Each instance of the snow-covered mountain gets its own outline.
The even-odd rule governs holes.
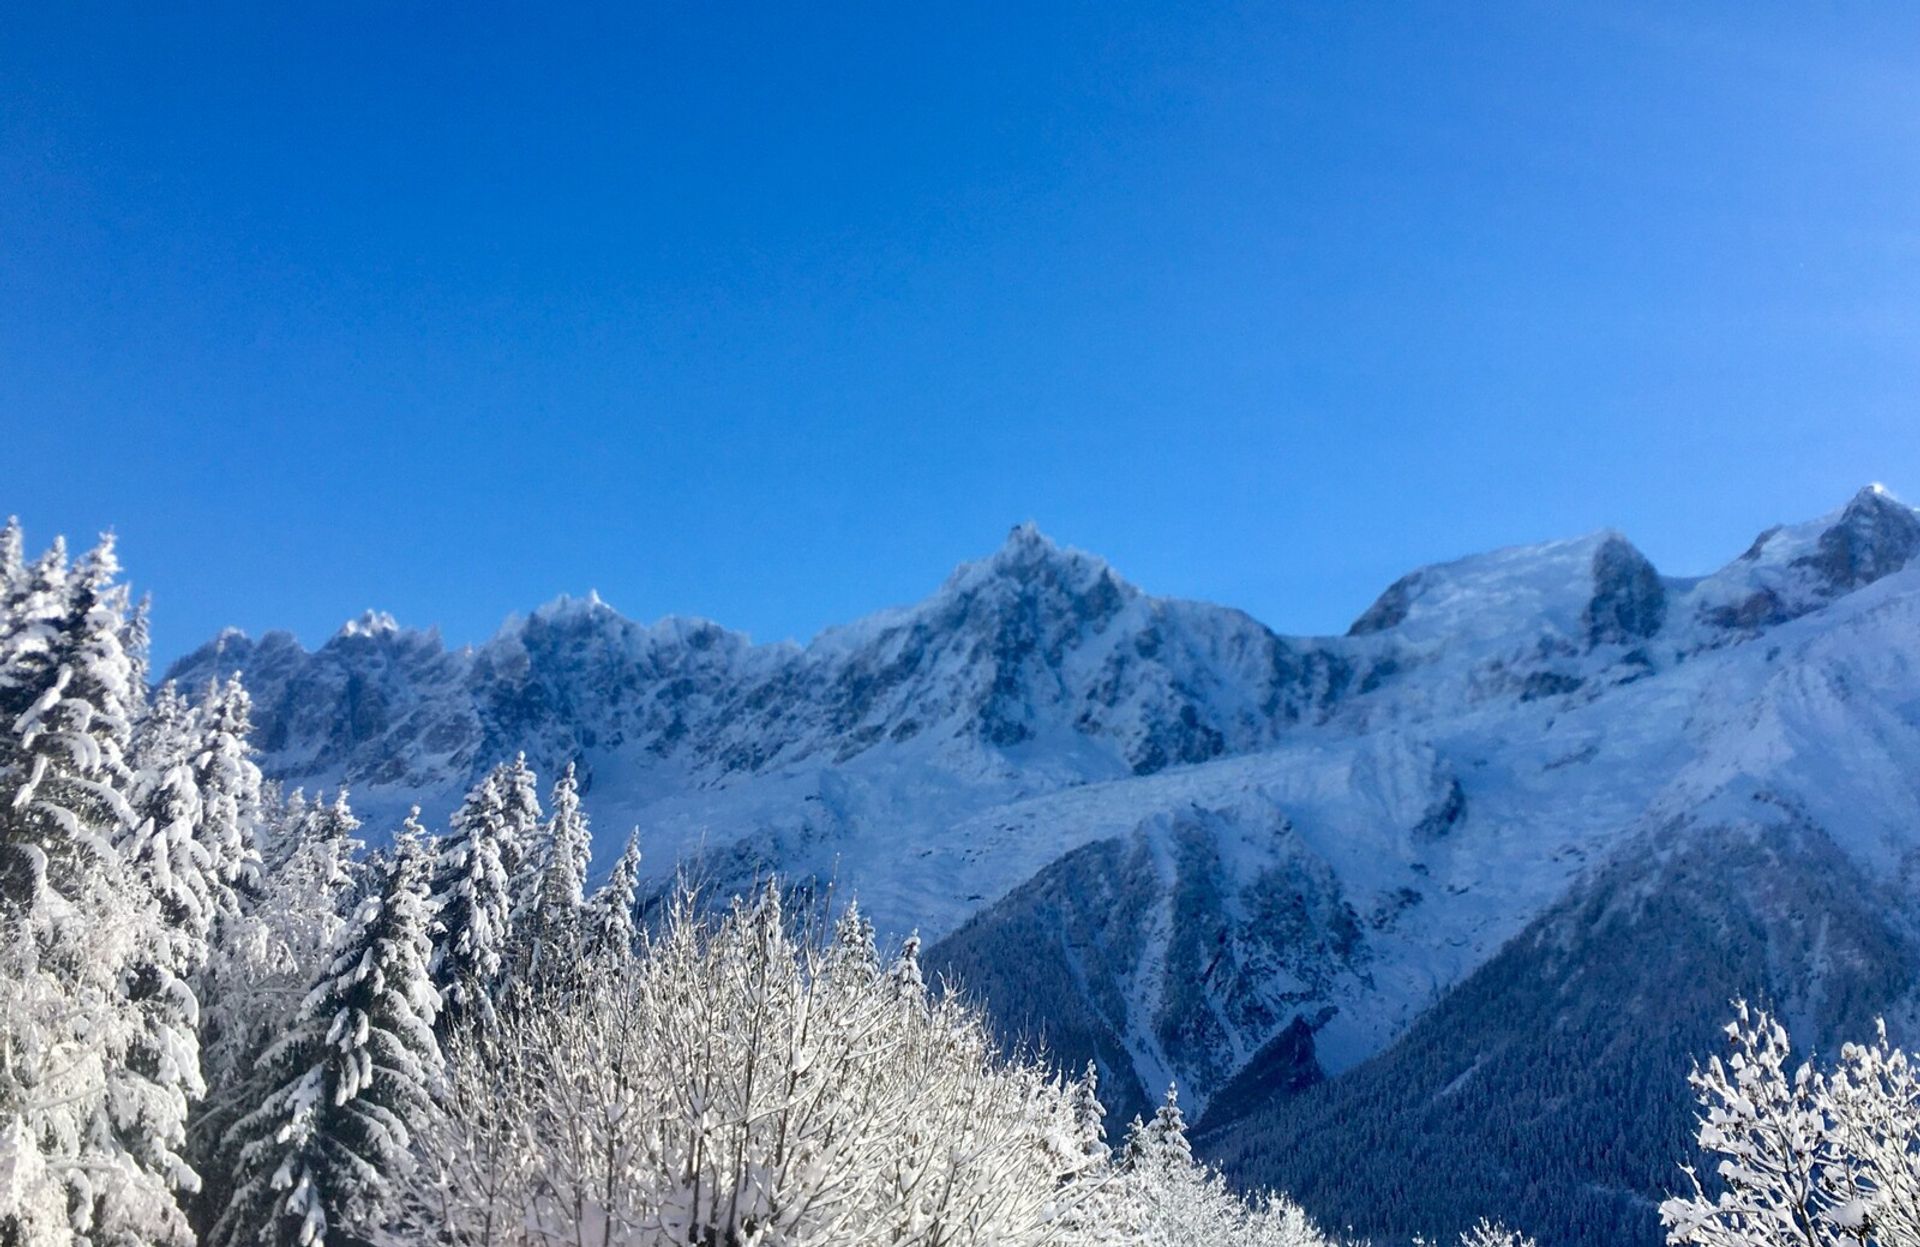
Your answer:
[[[934,959],[986,996],[1010,1031],[1031,1026],[1065,1056],[1098,1055],[1122,1118],[1171,1078],[1239,1172],[1320,1187],[1263,1141],[1380,1122],[1368,1088],[1390,1085],[1442,1106],[1488,1060],[1520,1085],[1493,1088],[1503,1104],[1546,1108],[1550,1047],[1503,1031],[1508,1003],[1549,1031],[1574,1025],[1626,1053],[1620,1067],[1671,1092],[1661,1112],[1685,1114],[1684,1068],[1649,1070],[1645,1035],[1621,983],[1620,948],[1661,959],[1714,1002],[1744,990],[1788,1000],[1814,1031],[1867,1010],[1911,1014],[1913,893],[1920,829],[1920,515],[1873,487],[1819,520],[1769,530],[1723,569],[1698,579],[1665,578],[1618,532],[1500,551],[1416,571],[1391,585],[1343,637],[1282,638],[1237,610],[1144,594],[1093,556],[1057,547],[1028,525],[922,602],[825,633],[807,645],[759,645],[704,620],[635,624],[596,599],[557,601],[460,651],[371,613],[310,653],[284,633],[221,636],[174,667],[184,683],[242,670],[256,699],[264,768],[290,785],[349,785],[371,822],[394,821],[412,801],[443,814],[481,770],[520,749],[543,771],[578,762],[599,828],[619,836],[637,822],[656,872],[689,862],[724,886],[770,870],[851,888],[882,924],[939,938]],[[1606,1211],[1541,1227],[1568,1241],[1649,1234],[1645,1173],[1666,1172],[1666,1155],[1539,1178],[1554,1190],[1614,1181]],[[1368,1228],[1352,1165],[1323,1189],[1342,1220]],[[1459,1187],[1442,1161],[1421,1181]],[[1675,925],[1670,905],[1707,914]]]

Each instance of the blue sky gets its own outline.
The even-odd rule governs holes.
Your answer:
[[[38,538],[116,527],[134,577],[156,597],[156,649],[172,657],[224,625],[291,628],[312,644],[368,605],[477,641],[511,611],[590,586],[631,615],[702,614],[775,640],[919,596],[1026,518],[1159,592],[1228,601],[1287,631],[1338,630],[1400,571],[1477,549],[1619,526],[1673,574],[1720,564],[1768,523],[1825,512],[1869,479],[1920,494],[1920,10],[1907,5],[1141,4],[1074,5],[162,6],[8,5],[0,25],[0,501]]]

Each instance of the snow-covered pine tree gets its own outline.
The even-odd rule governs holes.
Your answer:
[[[284,1034],[304,993],[332,956],[354,897],[359,823],[343,790],[330,801],[309,801],[297,790],[280,811],[266,810],[261,821],[275,825],[278,865],[264,875],[255,900],[239,892],[240,916],[216,929],[203,1035],[203,1056],[210,1091],[193,1122],[193,1153],[205,1183],[196,1208],[197,1224],[209,1227],[227,1207],[241,1171],[236,1121],[252,1111],[266,1094],[259,1071],[262,1054]]]
[[[922,944],[921,938],[916,931],[908,936],[902,945],[900,953],[887,971],[887,977],[897,998],[912,1003],[925,1003],[927,993],[919,955]]]
[[[182,1133],[187,1089],[196,1073],[155,1065],[155,1059],[188,1063],[164,1043],[157,1050],[137,976],[161,938],[159,908],[145,884],[126,868],[117,847],[132,821],[131,729],[145,701],[122,584],[110,537],[71,568],[59,541],[29,567],[11,549],[0,555],[8,583],[0,626],[0,945],[9,955],[4,1053],[0,1053],[0,1126],[14,1150],[7,1167],[32,1174],[32,1213],[0,1212],[0,1237],[25,1237],[56,1199],[65,1205],[66,1231],[98,1246],[182,1243],[189,1235],[174,1194],[194,1179],[171,1149]]]
[[[25,572],[24,533],[17,516],[9,516],[5,524],[0,526],[0,610],[8,605],[13,588],[23,577]]]
[[[133,683],[133,663],[124,648],[125,590],[113,582],[118,570],[110,538],[70,569],[59,541],[25,573],[19,616],[9,621],[0,655],[0,767],[8,778],[10,799],[0,817],[0,893],[26,908],[70,878],[85,878],[90,864],[115,860],[110,837],[132,817],[126,799],[132,782],[126,754],[141,693]]]
[[[341,788],[330,802],[314,801],[309,805],[296,854],[309,853],[316,879],[323,879],[326,887],[341,889],[336,895],[350,899],[364,883],[360,855],[366,844],[356,836],[362,822],[352,812],[346,789]]]
[[[198,838],[207,851],[216,886],[213,890],[215,921],[240,913],[242,899],[260,888],[262,863],[258,840],[265,806],[263,776],[251,755],[251,699],[236,673],[223,683],[209,683],[197,708],[197,740],[192,762],[195,780],[200,790],[203,812]]]
[[[1150,1121],[1142,1124],[1137,1117],[1131,1124],[1126,1145],[1127,1160],[1130,1165],[1155,1165],[1163,1167],[1190,1166],[1193,1162],[1192,1151],[1183,1114],[1179,1106],[1177,1085],[1170,1085],[1162,1104]]]
[[[1074,1117],[1074,1139],[1080,1154],[1085,1160],[1085,1168],[1091,1170],[1104,1169],[1110,1161],[1110,1150],[1106,1141],[1105,1126],[1106,1109],[1098,1097],[1098,1070],[1096,1062],[1090,1059],[1081,1078],[1073,1084],[1070,1094]]]
[[[152,1170],[174,1174],[174,1184],[185,1192],[198,1189],[199,1180],[185,1160],[188,1107],[204,1095],[200,1034],[201,1011],[194,984],[208,961],[215,889],[220,888],[200,836],[204,808],[190,761],[196,746],[196,716],[171,683],[162,687],[138,726],[133,743],[132,821],[122,827],[116,843],[130,881],[151,895],[156,907],[148,934],[123,973],[128,997],[142,1023],[118,1076],[131,1079],[122,1133],[129,1150]]]
[[[872,982],[881,973],[874,928],[855,900],[850,902],[834,923],[834,936],[829,966],[831,973],[846,977],[862,985]]]
[[[269,986],[303,982],[307,972],[284,933],[294,925],[286,920],[317,904],[333,907],[334,898],[284,895],[278,913],[263,904],[266,882],[259,845],[269,811],[264,781],[250,754],[250,700],[237,675],[222,683],[210,682],[195,710],[188,762],[200,802],[194,838],[204,853],[210,927],[206,958],[192,982],[200,1004],[202,1065],[209,1093],[190,1118],[189,1135],[197,1167],[210,1176],[217,1170],[210,1154],[225,1125],[219,1115],[248,1075],[267,1026],[278,1022],[286,1007],[264,994]],[[325,923],[316,921],[313,938],[300,946],[307,951],[331,933]],[[290,853],[297,845],[297,835],[285,836]],[[293,886],[304,886],[312,875],[304,875]],[[219,1190],[207,1194],[217,1205]],[[324,867],[311,874],[334,874]]]
[[[625,956],[631,953],[637,933],[635,919],[641,858],[638,828],[630,833],[624,850],[606,881],[587,901],[583,918],[585,949],[589,956],[596,958],[611,955]]]
[[[473,1014],[483,1022],[492,1017],[510,952],[512,899],[505,858],[509,827],[501,785],[504,769],[497,769],[470,792],[454,815],[439,852],[432,892],[441,935],[433,954],[432,975],[443,1001],[441,1020],[443,1031]]]
[[[502,832],[500,847],[501,862],[508,879],[511,921],[518,925],[535,906],[545,864],[543,837],[543,815],[538,797],[538,776],[529,765],[523,751],[513,761],[499,765],[493,773],[497,788]]]
[[[377,890],[362,901],[298,1012],[289,1033],[267,1051],[260,1063],[267,1095],[237,1126],[240,1180],[210,1239],[216,1247],[248,1247],[269,1243],[287,1247],[358,1247],[372,1242],[392,1211],[394,1188],[411,1166],[411,1138],[432,1110],[432,1090],[442,1062],[433,1027],[440,1002],[427,970],[431,950],[428,851],[415,834],[402,833]]]
[[[169,938],[169,963],[178,974],[190,976],[204,963],[214,910],[212,861],[198,833],[203,817],[202,794],[191,763],[197,739],[194,711],[170,681],[160,688],[139,724],[133,743],[134,779],[131,800],[133,816],[122,832],[118,848],[132,876],[144,882],[159,904]]]
[[[584,889],[592,849],[587,818],[580,804],[574,765],[569,764],[552,790],[551,813],[543,828],[542,867],[536,890],[518,925],[526,978],[534,983],[556,966],[572,964],[581,948]]]

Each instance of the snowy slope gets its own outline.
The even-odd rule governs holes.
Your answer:
[[[376,827],[415,800],[440,815],[487,765],[522,748],[542,771],[579,762],[597,826],[616,839],[637,822],[657,877],[688,863],[724,888],[772,869],[852,889],[883,925],[947,938],[934,954],[1018,1024],[1038,1027],[1069,1055],[1097,1053],[1129,1095],[1174,1078],[1197,1109],[1283,1036],[1309,1033],[1312,1072],[1336,1074],[1365,1062],[1617,854],[1687,827],[1731,826],[1758,802],[1789,810],[1874,877],[1911,877],[1920,826],[1920,516],[1872,487],[1827,517],[1772,530],[1720,570],[1692,580],[1663,576],[1618,532],[1494,552],[1416,571],[1391,585],[1344,637],[1282,638],[1233,609],[1149,596],[1095,557],[1059,547],[1024,525],[992,557],[960,568],[931,597],[794,645],[761,646],[704,620],[635,624],[596,599],[555,601],[464,651],[371,614],[309,654],[284,634],[222,636],[175,667],[184,682],[242,669],[259,705],[265,768],[292,785],[348,784]]]

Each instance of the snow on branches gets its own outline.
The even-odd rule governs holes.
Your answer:
[[[1889,1045],[1883,1022],[1872,1045],[1846,1044],[1830,1073],[1807,1062],[1792,1064],[1788,1033],[1776,1019],[1741,1002],[1726,1030],[1732,1050],[1724,1063],[1716,1056],[1690,1075],[1701,1109],[1697,1139],[1703,1152],[1720,1158],[1707,1181],[1692,1165],[1683,1169],[1692,1192],[1665,1202],[1660,1210],[1671,1243],[1693,1247],[1886,1247],[1920,1242],[1920,1085],[1907,1055]]]
[[[537,1002],[502,1004],[489,1023],[473,1014],[449,1036],[446,1089],[409,1182],[402,1236],[467,1244],[574,1242],[936,1247],[1149,1244],[1309,1247],[1324,1241],[1295,1206],[1274,1196],[1243,1202],[1216,1173],[1193,1164],[1176,1104],[1156,1118],[1151,1146],[1120,1168],[1110,1166],[1092,1072],[1069,1083],[1037,1061],[1000,1053],[975,1006],[925,991],[909,943],[890,964],[876,954],[871,928],[850,908],[823,940],[793,931],[774,883],[715,917],[686,891],[620,961],[584,957]]]

